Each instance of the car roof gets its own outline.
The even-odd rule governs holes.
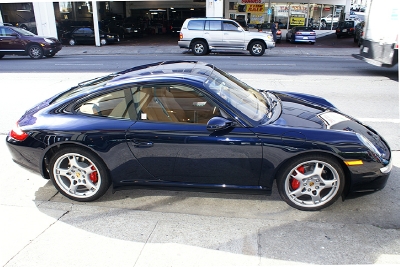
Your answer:
[[[233,21],[230,19],[228,19],[220,17],[198,17],[194,18],[189,18],[186,20],[226,20]]]
[[[106,85],[116,85],[137,82],[162,79],[169,78],[181,78],[191,80],[195,80],[199,82],[203,82],[207,79],[214,69],[214,65],[202,62],[196,61],[164,61],[134,67],[133,68],[122,71],[115,74],[116,77],[109,81]]]

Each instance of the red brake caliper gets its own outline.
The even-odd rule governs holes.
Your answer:
[[[91,170],[93,170],[93,171],[90,175],[90,179],[93,183],[97,183],[98,181],[98,174],[94,166],[91,166]]]
[[[297,190],[300,186],[300,182],[296,179],[292,178],[291,181],[291,186],[293,190]],[[299,166],[301,167],[297,168],[297,171],[303,174],[305,173],[305,170],[303,166]]]

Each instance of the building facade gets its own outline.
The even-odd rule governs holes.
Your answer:
[[[274,21],[279,22],[279,27],[287,29],[296,26],[312,26],[315,30],[326,29],[333,29],[338,20],[346,18],[350,13],[350,9],[352,5],[352,0],[309,0],[305,2],[301,0],[281,1],[277,2],[269,0],[189,0],[167,1],[150,1],[79,1],[57,2],[12,2],[0,4],[0,22],[9,23],[20,26],[22,25],[37,34],[42,35],[57,37],[62,26],[72,22],[84,22],[92,24],[95,28],[102,27],[111,20],[118,20],[129,19],[137,22],[146,31],[152,34],[160,34],[167,33],[172,21],[177,20],[183,20],[190,17],[224,17],[246,22],[251,25],[260,24],[264,22]]]

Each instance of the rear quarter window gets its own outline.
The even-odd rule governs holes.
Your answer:
[[[191,20],[188,24],[188,29],[191,30],[204,30],[204,26],[205,22],[204,20]]]

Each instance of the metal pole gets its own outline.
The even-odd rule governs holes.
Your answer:
[[[98,16],[97,3],[96,1],[92,1],[92,7],[93,21],[95,37],[95,44],[96,46],[100,46],[100,40],[99,29]]]

